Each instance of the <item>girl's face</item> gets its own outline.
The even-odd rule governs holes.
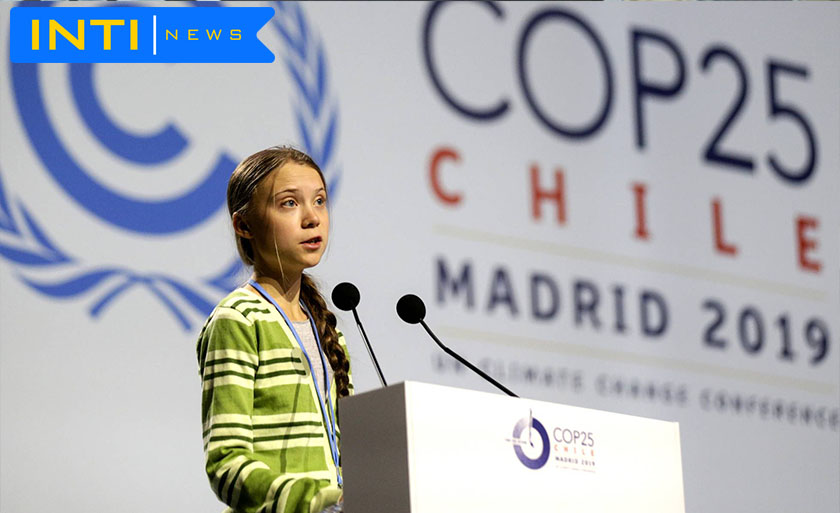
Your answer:
[[[278,279],[299,274],[305,269],[318,264],[326,248],[329,232],[329,214],[327,208],[327,193],[319,173],[311,167],[293,162],[289,162],[271,172],[259,185],[255,191],[247,221],[247,231],[241,235],[250,239],[254,250],[255,266]]]

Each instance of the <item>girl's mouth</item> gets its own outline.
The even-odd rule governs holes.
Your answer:
[[[322,237],[318,236],[312,238],[302,242],[301,244],[308,248],[316,249],[320,246],[322,241]]]

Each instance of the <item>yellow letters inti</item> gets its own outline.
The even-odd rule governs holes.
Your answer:
[[[120,20],[90,19],[90,26],[103,26],[103,50],[111,50],[111,26],[124,26],[124,20]]]
[[[134,19],[130,21],[130,50],[138,50],[138,20]]]
[[[56,50],[56,32],[58,32],[68,41],[80,50],[84,50],[84,20],[78,20],[77,25],[77,36],[75,37],[71,34],[61,25],[55,20],[49,20],[49,50]]]
[[[39,20],[33,18],[32,23],[32,50],[39,50]]]

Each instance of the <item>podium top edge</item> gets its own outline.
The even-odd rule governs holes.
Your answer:
[[[437,395],[444,394],[457,400],[481,399],[502,402],[519,402],[533,409],[561,407],[567,409],[597,414],[630,418],[657,423],[663,423],[674,424],[679,430],[679,422],[675,421],[596,409],[523,397],[515,398],[500,393],[475,390],[417,381],[407,380],[363,392],[342,400],[346,400],[355,397],[369,397],[385,393],[389,395],[396,393],[405,395],[407,399],[418,394],[430,393]]]

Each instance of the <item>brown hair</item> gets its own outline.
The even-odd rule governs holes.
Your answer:
[[[259,184],[273,171],[290,162],[308,166],[316,170],[326,188],[326,183],[322,172],[312,158],[302,151],[286,146],[276,146],[258,152],[244,159],[233,172],[229,181],[227,191],[227,202],[230,215],[238,214],[247,217],[252,197]],[[339,341],[336,329],[336,316],[328,309],[324,299],[312,278],[304,273],[301,280],[300,298],[311,313],[321,341],[322,348],[330,363],[336,384],[338,396],[349,396],[349,361]],[[254,266],[254,252],[250,241],[236,234],[237,249],[242,260],[247,265]]]

